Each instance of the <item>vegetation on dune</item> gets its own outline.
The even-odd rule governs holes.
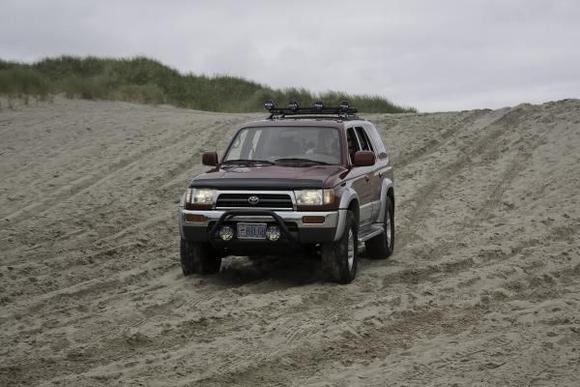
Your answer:
[[[361,111],[368,112],[393,113],[415,111],[414,109],[401,107],[380,96],[354,95],[332,91],[318,94],[299,88],[275,89],[241,78],[230,76],[214,76],[183,74],[152,59],[141,57],[121,59],[88,57],[84,58],[63,56],[56,58],[48,58],[32,64],[27,64],[0,60],[0,94],[12,97],[34,97],[41,100],[53,94],[62,93],[71,98],[118,100],[154,104],[170,104],[194,109],[223,112],[252,112],[262,110],[264,100],[272,99],[283,105],[292,100],[297,100],[304,106],[309,106],[317,100],[323,100],[327,106],[338,105],[341,100],[347,100]]]

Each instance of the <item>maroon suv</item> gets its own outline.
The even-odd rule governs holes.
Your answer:
[[[181,262],[184,275],[195,273],[206,274],[219,272],[222,258],[229,255],[252,255],[285,253],[297,250],[316,251],[321,257],[323,271],[331,280],[341,283],[349,283],[356,277],[359,243],[365,242],[366,256],[382,260],[392,254],[394,245],[394,205],[395,201],[393,171],[388,153],[374,125],[358,117],[355,109],[343,102],[338,108],[328,108],[317,102],[312,108],[301,108],[294,102],[287,108],[277,108],[270,100],[265,106],[271,113],[267,119],[248,123],[239,129],[220,160],[216,152],[203,153],[202,164],[213,167],[208,171],[195,177],[180,202],[178,214],[181,237]]]

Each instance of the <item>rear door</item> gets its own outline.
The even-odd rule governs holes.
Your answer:
[[[373,175],[375,180],[374,188],[376,189],[376,199],[375,218],[379,216],[381,205],[380,201],[381,197],[383,182],[386,179],[393,180],[393,175],[389,157],[387,151],[379,133],[375,127],[370,123],[365,123],[365,131],[370,141],[373,145],[376,158],[376,162]]]

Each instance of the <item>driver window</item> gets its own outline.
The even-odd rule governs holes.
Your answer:
[[[360,150],[360,147],[353,128],[349,128],[347,131],[347,137],[348,151],[351,163],[352,164],[354,164],[354,156],[356,152]]]

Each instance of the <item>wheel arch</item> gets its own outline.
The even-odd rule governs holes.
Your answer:
[[[382,183],[380,201],[380,209],[377,215],[378,215],[376,221],[381,223],[383,218],[384,219],[386,200],[391,200],[393,205],[393,212],[394,214],[395,203],[395,199],[394,184],[392,180],[385,178]]]
[[[394,212],[395,200],[394,187],[390,186],[387,192],[387,198],[391,200],[393,206],[393,210]]]
[[[337,228],[335,235],[334,240],[335,241],[339,240],[342,236],[345,228],[346,218],[348,211],[352,211],[358,230],[358,226],[360,217],[360,210],[359,199],[357,193],[353,189],[349,187],[342,193],[340,202],[339,207],[339,218]]]

